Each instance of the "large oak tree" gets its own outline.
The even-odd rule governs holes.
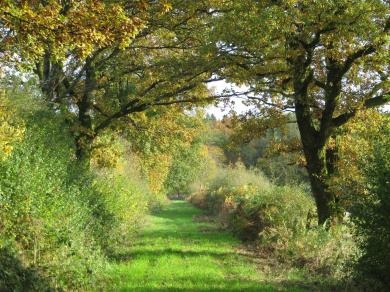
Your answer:
[[[166,106],[174,104],[189,104],[211,100],[205,84],[214,80],[211,74],[214,62],[213,55],[216,51],[213,43],[209,42],[207,36],[210,29],[208,20],[213,13],[209,11],[207,2],[172,1],[162,6],[160,2],[151,1],[142,7],[127,7],[124,3],[121,7],[131,15],[140,15],[145,26],[137,32],[125,46],[120,42],[111,42],[106,45],[97,44],[93,46],[86,56],[81,55],[70,47],[67,51],[66,58],[60,60],[54,56],[50,47],[45,48],[45,53],[36,63],[35,71],[39,78],[41,86],[48,102],[52,105],[54,110],[59,110],[65,113],[73,128],[78,158],[87,162],[95,137],[108,128],[132,122],[131,115],[158,106]],[[100,21],[98,16],[96,21]]]
[[[295,112],[312,189],[317,207],[319,224],[323,223],[333,216],[337,198],[329,188],[329,178],[334,168],[335,153],[328,146],[329,139],[336,133],[336,129],[346,123],[361,109],[383,105],[390,100],[389,69],[389,52],[390,6],[387,1],[377,0],[342,0],[316,1],[310,0],[272,1],[245,0],[241,1],[222,1],[220,9],[224,12],[219,15],[215,29],[215,40],[226,63],[218,73],[229,81],[247,87],[246,97],[257,105],[263,113],[268,109],[274,114],[289,110]]]
[[[211,73],[216,59],[212,57],[216,51],[212,42],[208,41],[209,20],[214,13],[209,10],[209,1],[196,2],[180,1],[93,1],[70,1],[27,1],[25,5],[19,5],[17,1],[9,1],[2,9],[4,40],[10,39],[11,44],[18,44],[22,41],[30,40],[38,52],[32,56],[26,46],[15,46],[24,49],[16,50],[18,56],[27,57],[27,62],[33,61],[36,73],[46,100],[54,110],[63,112],[72,126],[78,158],[87,162],[93,142],[99,133],[111,127],[130,122],[132,114],[144,111],[156,106],[165,106],[173,104],[187,104],[212,100],[205,85],[213,80]],[[51,17],[47,19],[38,15],[43,11]],[[9,38],[8,32],[12,32]]]

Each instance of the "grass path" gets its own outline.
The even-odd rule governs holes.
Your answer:
[[[130,247],[129,254],[122,254],[122,260],[112,266],[111,273],[115,284],[109,291],[280,291],[281,287],[277,285],[266,284],[260,273],[256,269],[256,265],[246,257],[235,252],[235,249],[240,243],[229,234],[217,230],[216,226],[211,223],[198,222],[193,220],[195,216],[201,215],[202,211],[194,208],[186,202],[180,201],[174,201],[157,215],[150,216],[148,224],[134,246]],[[287,291],[299,291],[292,288]]]

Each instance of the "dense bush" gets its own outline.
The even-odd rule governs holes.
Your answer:
[[[14,146],[12,153],[0,163],[0,290],[43,290],[49,287],[68,290],[77,290],[93,286],[103,274],[108,254],[120,243],[131,238],[150,203],[154,200],[147,187],[128,165],[121,169],[100,171],[95,173],[79,166],[74,156],[73,141],[68,134],[69,130],[64,120],[58,115],[50,114],[43,109],[27,116],[25,121],[26,129],[22,141]]]
[[[106,215],[99,196],[86,186],[92,185],[92,178],[88,174],[84,174],[72,160],[72,145],[66,134],[66,130],[59,131],[66,128],[61,120],[44,112],[38,112],[28,122],[28,126],[22,143],[16,145],[10,157],[0,164],[1,220],[2,224],[0,231],[7,244],[11,244],[26,267],[37,267],[40,273],[53,280],[51,285],[64,287],[68,285],[81,286],[102,267],[103,256],[94,235],[102,226],[98,217]]]
[[[390,287],[390,216],[390,119],[381,129],[381,133],[374,142],[374,149],[373,153],[366,156],[365,165],[362,166],[367,182],[367,193],[361,197],[354,206],[352,215],[353,220],[357,226],[356,230],[359,240],[359,245],[362,253],[356,264],[358,278],[371,289],[388,291]]]
[[[270,183],[258,172],[245,170],[244,168],[234,169],[229,168],[220,171],[218,175],[210,182],[208,189],[194,193],[189,199],[193,204],[218,216],[223,224],[242,239],[257,243],[258,248],[275,259],[292,267],[302,268],[328,275],[340,275],[344,261],[353,253],[354,247],[349,226],[339,226],[329,230],[321,226],[316,226],[315,205],[309,193],[301,187],[295,186],[277,186]]]
[[[225,194],[226,190],[228,190],[245,185],[251,186],[255,186],[262,189],[267,189],[270,185],[269,181],[259,172],[247,170],[242,164],[237,164],[237,168],[227,167],[217,167],[215,172],[211,176],[203,178],[204,182],[203,183],[199,182],[193,184],[192,189],[193,193],[189,199],[192,203],[198,207],[206,209],[211,213],[216,214],[220,214],[222,211],[225,199],[226,199]]]
[[[110,215],[110,218],[105,218],[103,223],[108,229],[101,236],[109,253],[111,253],[120,248],[135,236],[144,220],[144,215],[150,210],[157,208],[162,202],[164,198],[155,194],[152,194],[147,184],[139,174],[139,170],[135,167],[137,163],[133,156],[127,156],[116,169],[103,169],[99,170],[96,178],[94,187],[98,190],[104,202],[104,206]]]

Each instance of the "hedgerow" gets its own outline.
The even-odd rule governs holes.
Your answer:
[[[102,279],[109,257],[117,245],[131,240],[154,198],[140,177],[135,177],[129,166],[121,170],[87,170],[79,164],[75,158],[73,145],[65,119],[43,109],[32,113],[25,119],[26,129],[21,142],[13,145],[13,149],[6,159],[0,161],[0,290],[44,290],[49,288],[67,290],[80,290],[95,286]]]

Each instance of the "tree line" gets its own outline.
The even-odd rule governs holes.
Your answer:
[[[317,208],[318,223],[322,224],[336,217],[337,196],[328,183],[334,169],[338,150],[329,144],[338,134],[338,130],[362,110],[380,106],[389,102],[389,5],[387,1],[373,0],[355,1],[351,0],[333,1],[231,1],[89,1],[9,1],[0,3],[0,50],[2,66],[9,71],[17,70],[35,75],[45,101],[54,113],[63,113],[71,130],[78,160],[88,168],[94,143],[106,130],[120,130],[135,124],[134,115],[160,107],[179,105],[182,111],[223,99],[239,96],[258,109],[245,117],[258,116],[261,122],[249,130],[253,137],[262,135],[266,129],[288,123],[285,112],[293,112],[297,124],[306,167]],[[246,90],[231,89],[217,95],[206,86],[217,80],[224,80],[242,87]]]

